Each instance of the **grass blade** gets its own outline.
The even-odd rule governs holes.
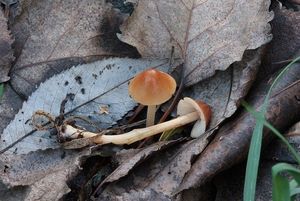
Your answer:
[[[255,112],[256,123],[251,140],[248,156],[247,163],[245,180],[244,189],[244,193],[243,200],[246,201],[254,201],[255,199],[255,190],[259,163],[260,155],[262,140],[263,128],[265,121],[264,116],[267,109],[268,103],[269,98],[273,88],[277,85],[278,82],[284,75],[292,66],[292,65],[300,60],[300,57],[298,57],[294,60],[283,69],[275,79],[269,89],[259,112]],[[282,185],[286,185],[284,180],[279,178],[279,181],[280,179]],[[243,106],[248,105],[244,102]]]
[[[4,92],[4,85],[2,84],[0,84],[0,101],[1,99],[1,98]]]
[[[291,197],[300,192],[298,186],[299,188],[300,178],[300,170],[287,163],[278,163],[272,167],[272,191],[273,201],[287,201],[291,200]],[[293,180],[289,182],[289,180],[280,173],[285,172],[286,172],[290,174],[293,178]]]

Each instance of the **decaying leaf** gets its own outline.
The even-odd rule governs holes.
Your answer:
[[[272,19],[273,15],[269,10],[270,1],[259,0],[253,1],[238,0],[224,1],[185,0],[179,1],[175,0],[167,1],[161,0],[157,1],[139,0],[137,5],[133,13],[121,28],[122,33],[119,37],[121,40],[136,47],[143,57],[162,58],[169,58],[174,47],[174,58],[180,58],[185,65],[185,85],[192,85],[204,79],[212,76],[216,70],[224,70],[231,64],[236,61],[240,61],[246,49],[255,49],[271,40],[270,30],[270,25],[267,23]]]
[[[219,172],[237,163],[246,157],[255,123],[255,119],[247,112],[244,111],[234,118],[220,129],[214,140],[198,158],[191,169],[186,175],[179,189],[179,191],[190,188],[194,188],[206,182]],[[300,77],[300,68],[299,64],[295,64],[293,68],[287,73],[274,90],[271,97],[266,115],[266,119],[278,129],[281,130],[285,129],[292,124],[300,120],[300,106],[299,101],[295,98],[300,92],[300,85],[299,81]],[[253,89],[248,101],[257,109],[260,107],[270,86],[271,80],[266,80],[263,84]],[[269,130],[265,130],[265,140],[270,139],[271,135]]]
[[[126,149],[125,154],[128,152],[130,157],[126,156],[127,160],[121,159],[120,161],[119,157],[118,153],[116,157],[118,162],[123,161],[114,172],[109,175],[102,183],[102,185],[106,183],[109,183],[117,180],[127,175],[129,171],[135,167],[137,165],[150,156],[165,149],[166,148],[171,146],[177,143],[179,141],[177,140],[178,141],[158,142],[150,146],[139,151],[140,150],[127,150]],[[124,157],[124,152],[123,154],[122,152],[121,157],[121,158]]]
[[[266,56],[264,58],[263,62],[263,66],[264,70],[261,76],[263,79],[265,75],[271,74],[275,72],[287,64],[290,61],[285,61],[300,56],[300,12],[295,12],[291,10],[287,10],[286,8],[280,6],[274,2],[275,5],[274,12],[275,13],[273,21],[271,22],[273,39],[268,45]]]
[[[10,32],[8,30],[7,23],[7,19],[6,19],[2,10],[1,8],[0,10],[0,83],[8,81],[10,79],[8,76],[9,71],[11,66],[12,61],[14,60],[13,51],[11,47],[13,41],[11,38]]]
[[[34,152],[24,155],[13,155],[15,156],[7,155],[1,156],[0,166],[2,170],[0,174],[2,182],[10,187],[15,186],[30,186],[30,190],[26,195],[26,200],[35,200],[43,198],[43,200],[57,200],[70,190],[66,183],[69,178],[79,170],[79,158],[84,155],[88,154],[88,151],[84,151],[80,152],[76,151],[68,151],[61,149],[52,150],[48,149],[43,151]]]
[[[14,116],[22,106],[22,100],[13,90],[9,85],[5,85],[4,92],[4,93],[0,100],[0,119],[1,117],[0,126],[0,132],[1,134],[4,129],[9,123],[13,118]]]
[[[65,112],[74,116],[78,115],[88,117],[90,121],[103,128],[107,128],[113,124],[134,107],[136,103],[128,96],[127,82],[137,73],[151,66],[167,70],[167,60],[161,60],[152,61],[146,60],[121,59],[109,59],[89,64],[77,66],[70,69],[51,78],[41,85],[31,96],[28,101],[24,103],[22,108],[15,117],[13,121],[8,125],[1,136],[1,141],[0,148],[3,149],[34,130],[31,120],[32,116],[36,111],[41,110],[51,114],[54,117],[60,115],[60,105],[67,95],[71,98],[65,105]],[[55,137],[48,131],[37,131],[20,142],[16,146],[9,149],[8,153],[23,154],[41,149],[56,148],[60,146],[57,142]],[[99,106],[104,104],[109,105],[110,114],[100,114],[98,110]]]
[[[169,148],[165,148],[159,152],[155,152],[151,154],[151,157],[139,161],[138,165],[132,167],[130,158],[122,163],[118,169],[120,171],[113,172],[111,176],[108,176],[106,181],[114,181],[105,188],[101,196],[110,195],[110,201],[124,193],[132,190],[136,190],[140,192],[154,191],[162,196],[171,196],[173,191],[179,186],[185,174],[191,167],[193,157],[201,153],[208,143],[207,136],[210,134],[208,133],[197,139],[187,142],[184,144],[176,144]],[[143,151],[139,152],[133,158],[143,155]],[[129,172],[126,167],[135,168]],[[122,166],[126,171],[126,176],[122,170]],[[120,180],[115,181],[114,177]]]
[[[291,136],[296,135],[300,136],[300,122],[297,123],[291,127],[287,133],[286,134],[287,136]]]
[[[27,96],[31,94],[41,82],[53,75],[75,65],[86,63],[110,56],[134,56],[135,51],[127,45],[121,42],[117,39],[116,34],[119,24],[123,21],[123,16],[115,11],[111,5],[102,0],[92,0],[87,2],[79,0],[75,0],[71,2],[57,0],[51,1],[43,0],[39,1],[33,0],[21,0],[19,4],[21,12],[12,25],[11,29],[15,39],[16,61],[11,73],[13,87],[19,92]]]
[[[112,201],[110,200],[119,201],[129,201],[133,200],[146,201],[152,200],[167,201],[171,201],[172,199],[166,195],[160,194],[152,190],[146,190],[142,191],[136,190],[130,190],[132,191],[122,193],[121,195],[114,196],[108,195],[110,194],[106,195],[104,194],[100,196],[97,200],[100,201]]]

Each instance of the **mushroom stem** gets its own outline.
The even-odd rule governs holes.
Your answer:
[[[183,126],[199,119],[199,115],[196,111],[191,113],[187,114],[166,122],[155,125],[148,127],[139,129],[135,129],[129,132],[123,134],[117,135],[101,135],[101,133],[94,133],[75,128],[69,125],[67,125],[62,129],[61,133],[63,137],[68,138],[73,138],[75,139],[79,137],[88,138],[93,137],[94,143],[101,144],[106,144],[110,143],[122,145],[123,144],[130,144],[151,136],[158,134],[164,131]]]
[[[146,127],[148,127],[154,125],[155,120],[156,106],[157,105],[149,105],[147,109],[147,114],[146,123]]]

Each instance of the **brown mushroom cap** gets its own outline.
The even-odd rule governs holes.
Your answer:
[[[161,71],[153,69],[149,69],[138,74],[130,81],[129,86],[129,93],[134,100],[144,105],[158,105],[163,103],[170,99],[174,93],[176,89],[176,82],[173,77]]]
[[[207,126],[211,118],[211,114],[212,112],[210,106],[205,103],[202,101],[198,100],[196,101],[188,97],[185,97],[185,98],[179,101],[177,109],[177,114],[181,116],[189,113],[196,112],[199,114],[200,118],[200,120],[199,120],[195,123],[191,132],[191,137],[195,137],[194,138],[198,137],[205,132]]]

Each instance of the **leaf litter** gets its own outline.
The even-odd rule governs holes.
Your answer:
[[[172,52],[174,58],[180,58],[184,64],[184,69],[185,85],[189,86],[212,76],[218,70],[226,70],[233,62],[241,60],[245,50],[250,49],[255,49],[271,40],[270,27],[268,23],[273,17],[273,13],[269,11],[270,1],[259,0],[255,1],[234,0],[228,1],[209,1],[197,0],[167,1],[161,0],[157,1],[139,0],[133,13],[125,23],[121,27],[122,34],[118,35],[121,40],[136,47],[141,55],[148,58],[169,58]]]
[[[244,43],[239,41],[239,45],[235,45],[236,50],[232,55],[213,49],[217,46],[208,42],[204,41],[205,37],[193,41],[192,45],[186,45],[184,50],[180,54],[176,45],[172,39],[170,44],[166,44],[162,41],[171,41],[169,40],[163,40],[159,42],[162,47],[156,47],[157,44],[150,40],[148,40],[153,47],[158,48],[154,55],[160,54],[164,58],[170,58],[172,46],[174,46],[174,54],[173,56],[175,59],[180,58],[186,65],[185,75],[188,79],[185,85],[191,85],[197,83],[201,80],[205,80],[199,83],[198,89],[189,89],[189,93],[194,97],[204,99],[208,96],[206,92],[198,94],[197,92],[207,90],[211,92],[212,97],[217,97],[211,99],[212,107],[218,106],[218,101],[213,101],[221,97],[214,91],[224,91],[223,93],[226,100],[222,97],[219,102],[226,103],[219,107],[222,112],[216,109],[215,108],[216,114],[223,114],[216,117],[211,125],[217,125],[223,120],[233,114],[239,104],[239,99],[245,96],[254,79],[260,61],[261,53],[261,49],[252,52],[244,54],[245,60],[241,62],[236,63],[227,70],[223,72],[218,72],[211,80],[205,79],[213,75],[218,68],[214,69],[209,67],[215,65],[216,60],[222,61],[215,66],[222,66],[222,70],[226,69],[229,65],[235,61],[240,60],[245,49],[254,49],[267,42],[270,40],[268,20],[269,22],[273,16],[267,9],[269,4],[267,1],[259,4],[255,3],[255,8],[259,10],[258,14],[252,16],[254,21],[257,20],[255,27],[251,24],[245,29],[250,30],[250,34],[244,37],[237,37],[245,39]],[[82,35],[80,31],[81,25],[85,26],[84,22],[78,24],[78,27],[68,27],[71,30],[66,30],[58,24],[54,29],[60,34],[53,36],[58,40],[54,40],[54,43],[47,38],[47,34],[51,34],[48,29],[58,20],[55,17],[65,16],[60,9],[56,10],[51,8],[55,5],[61,5],[61,8],[71,12],[73,16],[77,16],[73,12],[65,2],[50,2],[42,1],[38,4],[36,4],[35,14],[28,15],[28,11],[26,6],[22,9],[26,8],[14,24],[12,31],[16,33],[16,45],[17,49],[22,50],[22,52],[17,52],[17,61],[12,72],[13,72],[12,86],[21,94],[29,95],[36,87],[36,85],[50,76],[58,72],[75,64],[83,62],[89,62],[104,56],[106,52],[102,50],[98,52],[100,44],[88,41],[88,48],[83,48],[82,54],[76,55],[69,54],[74,48],[71,41],[69,46],[67,46],[68,51],[58,47],[65,44],[69,41],[67,36],[71,33],[71,38],[76,39],[79,37],[83,42],[87,38],[82,38],[78,36],[78,32]],[[165,194],[171,195],[172,191],[177,188],[186,172],[190,169],[194,157],[201,153],[203,149],[207,146],[208,142],[207,137],[212,133],[206,133],[206,135],[201,138],[186,143],[173,150],[172,149],[165,151],[166,157],[160,156],[166,160],[164,161],[159,157],[157,157],[158,165],[154,162],[151,167],[154,171],[149,173],[153,179],[146,185],[148,189],[136,190],[131,192],[135,194],[134,195],[147,197],[148,196],[165,196]],[[52,135],[48,132],[43,131],[39,131],[23,140],[16,145],[17,150],[12,149],[4,155],[7,158],[3,161],[9,161],[9,155],[14,156],[13,152],[16,152],[17,156],[27,156],[22,154],[42,154],[50,150],[46,148],[57,148],[57,143]],[[60,96],[60,102],[58,97],[52,101],[43,100],[38,94],[46,94],[45,87],[47,90],[52,83],[58,88],[58,83],[60,83],[60,89],[64,83],[57,82],[58,77],[64,77],[64,73],[69,73],[76,68],[71,68],[71,70],[66,71],[62,74],[58,74],[45,83],[49,84],[46,88],[44,82],[32,95],[29,99],[28,103],[24,103],[23,108],[27,107],[31,114],[21,115],[22,110],[18,113],[12,123],[15,123],[17,130],[21,130],[21,137],[24,130],[28,128],[26,124],[24,128],[18,124],[18,117],[22,117],[20,122],[25,123],[24,119],[28,120],[34,111],[39,108],[29,109],[29,105],[33,103],[33,98],[39,102],[38,99],[46,102],[42,107],[43,110],[48,108],[50,111],[44,110],[56,116],[60,113],[58,112],[60,103],[66,94]],[[86,88],[81,88],[77,86],[81,81],[75,77],[71,84],[69,82],[67,85],[75,86],[75,97],[81,96],[86,97]],[[90,112],[94,112],[94,103],[90,103],[87,107],[84,106],[79,109],[74,111],[71,115],[78,113],[81,115],[85,115]],[[230,18],[233,17],[232,12],[225,14],[228,7],[224,6],[224,12],[219,17],[221,24],[230,25]],[[161,182],[158,171],[163,168],[163,173],[169,175],[166,181],[173,182],[171,185],[158,185],[156,179]],[[69,190],[64,184],[66,177],[62,176],[61,191],[57,189],[53,192],[43,197],[54,196],[55,191],[60,192],[65,193]],[[97,9],[100,9],[98,4],[100,1],[85,5],[87,4],[73,4],[87,7],[91,6],[100,13]],[[41,188],[36,188],[36,186],[32,186],[31,197],[38,196],[40,191],[38,191],[44,187],[43,184]],[[49,177],[45,177],[47,179],[38,181],[34,180],[30,182],[36,184],[46,182],[48,178],[50,182],[55,180],[57,177],[51,177],[51,172]],[[109,126],[118,120],[121,119],[123,115],[119,114],[116,118],[109,118],[106,125]],[[218,22],[211,27],[206,27],[209,32],[213,31],[222,30],[222,26],[218,28]],[[42,15],[45,11],[56,13],[53,18],[47,19]],[[133,14],[132,18],[139,13],[139,5],[144,5],[146,1],[139,1],[138,6]],[[128,199],[129,194],[123,192],[121,196],[112,197],[119,199],[125,198]],[[30,137],[38,143],[33,148],[29,148],[33,141],[30,141]],[[30,5],[33,1],[21,1],[21,5]],[[8,127],[5,141],[12,141],[8,134],[9,125]],[[37,24],[35,18],[40,19],[38,18],[44,19],[43,23]],[[142,56],[147,57],[137,44],[137,48],[142,55]],[[178,31],[178,27],[173,28],[174,22],[169,22],[173,27],[171,31]],[[134,167],[129,167],[126,172],[121,175],[125,176]],[[163,8],[170,9],[167,4],[159,7],[160,11]],[[150,23],[149,24],[152,28],[159,27],[165,27],[156,24],[155,26]],[[68,102],[67,105],[67,111],[74,106]],[[161,30],[161,32],[157,33],[164,37],[165,30]],[[173,2],[174,4],[174,9],[178,9],[178,3]],[[191,26],[194,31],[200,25],[196,23],[195,27]],[[32,52],[30,51],[38,51],[34,57],[31,56]],[[218,34],[222,35],[222,31],[219,33],[211,34],[216,38]],[[130,110],[134,106],[133,102],[126,110]],[[194,51],[199,49],[199,44],[203,47],[200,52]],[[90,71],[88,67],[89,71],[79,75],[87,76]],[[110,116],[113,111],[109,108],[109,115],[105,114],[104,116]],[[222,21],[222,17],[226,16],[228,14],[229,18]],[[203,23],[210,24],[210,20],[203,20]],[[193,33],[188,30],[186,33],[186,37]],[[101,55],[94,57],[94,50]],[[43,139],[41,144],[46,143],[42,146],[38,145],[40,139]],[[73,164],[80,157],[80,153],[73,161]],[[44,139],[36,133],[47,133],[43,135]],[[171,164],[164,164],[160,165],[158,164],[163,163],[168,160]],[[77,169],[73,167],[69,169],[71,173]],[[93,35],[95,29],[91,28],[91,35]],[[143,69],[137,68],[136,67],[135,73]],[[250,6],[250,3],[240,3],[244,5]],[[168,21],[170,19],[170,15],[165,15]],[[150,38],[153,37],[152,33],[148,31]],[[123,35],[129,33],[129,31],[123,31]],[[38,44],[50,44],[43,47]],[[120,89],[120,94],[127,92],[124,88],[122,93]],[[199,8],[206,10],[206,8],[200,5]],[[82,112],[82,108],[87,109],[87,112]],[[143,182],[137,178],[136,183]],[[230,37],[226,42],[231,43]],[[92,28],[94,23],[90,23],[90,27]],[[11,133],[15,132],[11,126]],[[217,42],[222,39],[219,39],[211,42]],[[105,193],[109,193],[109,187],[108,190],[106,189]],[[144,181],[144,176],[139,178]],[[226,50],[229,47],[225,43]],[[206,56],[210,59],[202,59]],[[104,105],[110,105],[107,101]],[[181,1],[184,3],[188,3],[188,1]],[[71,19],[67,17],[66,22]],[[195,70],[190,68],[196,66]],[[237,3],[237,10],[240,8]],[[185,40],[181,45],[186,44]],[[142,22],[145,18],[140,18]],[[151,47],[146,51],[150,51],[152,47]],[[89,68],[95,64],[90,64]],[[105,128],[105,123],[101,125]],[[126,161],[123,165],[127,166]],[[48,92],[53,93],[51,89]],[[99,119],[95,118],[97,123]],[[175,176],[171,173],[174,171]],[[153,12],[150,14],[158,14]],[[90,14],[82,14],[86,16]],[[111,23],[115,25],[119,23]],[[208,48],[207,44],[211,44]],[[120,51],[116,54],[120,55]],[[71,75],[72,79],[75,75]],[[79,97],[77,101],[81,101]],[[13,174],[9,176],[13,178]],[[110,188],[113,184],[109,184]],[[218,12],[213,13],[218,15]],[[180,25],[180,28],[185,27]],[[49,51],[46,51],[49,46]],[[240,76],[243,79],[239,80]],[[233,12],[233,14],[239,14],[237,13]],[[245,13],[240,12],[241,15]],[[198,46],[196,49],[194,45]],[[152,58],[154,56],[149,54]],[[142,65],[145,64],[143,60]],[[37,71],[36,75],[33,74]],[[49,138],[50,135],[53,139]],[[226,3],[228,6],[230,3]],[[92,21],[96,23],[96,20]],[[62,55],[67,57],[61,57]],[[64,65],[66,61],[67,65]],[[90,81],[92,79],[86,79]],[[3,147],[1,143],[1,149]],[[235,26],[240,28],[238,25]],[[134,38],[139,39],[139,37]],[[51,53],[49,57],[49,52]],[[182,54],[184,52],[187,54]],[[115,67],[111,69],[116,69]],[[124,109],[124,114],[126,113]]]

